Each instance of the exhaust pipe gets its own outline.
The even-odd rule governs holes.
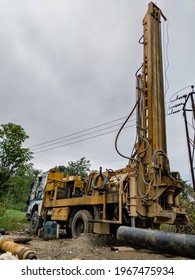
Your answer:
[[[13,239],[6,237],[1,239],[0,240],[0,251],[5,252],[10,252],[14,255],[17,255],[19,259],[28,259],[30,260],[37,259],[37,257],[34,251],[33,251],[29,248],[19,244],[15,243]]]
[[[130,245],[135,248],[146,249],[160,253],[167,253],[173,255],[181,256],[183,257],[195,259],[195,235],[190,235],[173,233],[154,230],[137,228],[133,227],[122,226],[117,229],[117,240],[122,241]]]

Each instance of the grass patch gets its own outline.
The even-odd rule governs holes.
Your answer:
[[[176,233],[177,231],[177,226],[175,225],[166,224],[162,224],[160,227],[160,229],[161,231],[172,232]]]
[[[26,214],[27,213],[16,210],[10,209],[6,209],[3,215],[0,216],[0,228],[2,228],[6,230],[20,230],[26,228],[26,227],[28,224],[28,222],[26,218]]]

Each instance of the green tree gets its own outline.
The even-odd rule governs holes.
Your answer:
[[[194,228],[194,233],[195,231],[195,199],[193,189],[191,185],[184,181],[183,182],[183,190],[181,194],[180,195],[180,201],[182,206],[186,208],[188,214],[190,219],[190,221]]]
[[[70,161],[67,166],[59,166],[55,168],[57,171],[62,172],[64,173],[64,177],[68,176],[67,175],[71,176],[76,175],[86,178],[88,178],[88,175],[90,171],[91,163],[90,165],[90,160],[86,160],[85,156],[84,158],[83,156],[80,160],[74,161]]]
[[[25,140],[29,138],[23,128],[19,125],[11,123],[6,124],[2,124],[0,128],[0,195],[2,191],[8,191],[9,187],[13,185],[13,182],[20,181],[20,179],[15,177],[25,175],[28,170],[32,167],[32,164],[28,162],[33,158],[32,153],[28,148],[23,148],[22,146]]]
[[[8,205],[6,206],[10,207],[10,204],[12,209],[23,211],[26,211],[27,207],[27,202],[29,198],[30,193],[32,184],[37,176],[40,172],[41,171],[30,168],[26,173],[21,176],[16,176],[12,177],[9,181],[9,189],[7,193],[6,197],[4,197],[4,205]]]

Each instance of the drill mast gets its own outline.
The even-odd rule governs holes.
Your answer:
[[[178,195],[182,189],[180,177],[178,172],[170,172],[169,161],[167,155],[166,133],[164,96],[163,75],[161,32],[161,19],[166,19],[159,8],[155,4],[151,2],[143,20],[143,61],[141,74],[137,74],[137,83],[136,87],[137,93],[137,135],[138,139],[135,146],[136,154],[136,158],[135,162],[137,171],[136,182],[139,195],[143,200],[148,212],[147,215],[149,217],[156,216],[154,221],[159,222],[176,219],[177,214],[173,214],[175,210],[179,206]],[[165,209],[170,211],[170,216],[165,213]],[[183,212],[183,217],[185,221],[185,215]]]
[[[167,154],[166,139],[165,112],[164,103],[163,71],[162,55],[161,34],[161,18],[162,14],[160,9],[151,2],[149,5],[149,8],[143,20],[144,35],[143,36],[143,61],[142,74],[138,78],[138,97],[140,100],[138,110],[138,134],[142,140],[141,142],[147,139],[149,146],[144,155],[144,157],[142,153],[144,163],[149,162],[156,150],[160,150]],[[163,160],[161,163],[164,164]]]

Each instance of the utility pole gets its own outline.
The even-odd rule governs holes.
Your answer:
[[[185,126],[187,143],[189,158],[191,175],[192,179],[192,184],[194,192],[195,192],[195,97],[194,86],[191,86],[192,90],[192,92],[187,95],[183,108],[183,113]],[[190,121],[190,117],[191,119],[191,124]]]

